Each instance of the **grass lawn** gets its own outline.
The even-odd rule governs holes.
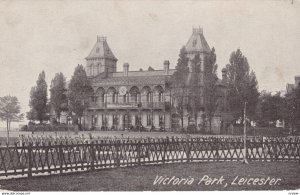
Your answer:
[[[162,191],[166,190],[170,191],[191,190],[195,191],[210,190],[289,190],[300,189],[300,163],[270,162],[251,162],[247,165],[240,162],[212,162],[210,163],[171,164],[161,165],[155,165],[135,167],[100,170],[92,172],[78,173],[74,173],[60,176],[58,175],[33,177],[34,178],[23,178],[0,181],[0,189],[20,191],[151,191],[157,190]],[[181,178],[188,178],[179,184],[171,185],[175,179],[168,185],[159,184],[153,185],[157,176]],[[211,180],[207,179],[199,184],[197,183],[206,175],[212,178],[218,178],[211,186]],[[240,181],[241,185],[235,185],[241,177],[252,181],[248,184]],[[258,185],[259,182],[253,182],[255,178],[267,180],[259,180],[262,182],[269,181],[264,185]],[[276,185],[270,185],[270,181],[274,178],[277,182]],[[188,185],[193,177],[194,181]],[[223,176],[223,181],[218,179]],[[234,180],[237,175],[238,179]]]

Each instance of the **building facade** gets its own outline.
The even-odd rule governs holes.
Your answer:
[[[166,131],[175,131],[175,126],[180,122],[173,109],[176,103],[172,94],[172,88],[169,83],[176,69],[170,69],[170,64],[168,60],[163,61],[161,70],[143,71],[131,71],[128,63],[123,63],[123,71],[117,73],[117,59],[108,45],[106,37],[97,37],[97,41],[86,59],[86,71],[91,83],[94,92],[90,99],[85,115],[84,121],[86,128],[100,130],[134,130],[155,131],[159,130]],[[189,62],[189,68],[190,72],[188,78],[187,83],[195,76],[199,77],[201,94],[203,92],[203,78],[204,70],[203,63],[206,56],[210,54],[211,50],[205,39],[201,28],[194,28],[191,36],[185,46]],[[216,133],[220,133],[222,125],[222,116],[220,108],[213,119],[213,126]],[[198,53],[200,60],[200,71],[196,76],[191,62]],[[205,120],[203,117],[204,110],[198,112],[198,117],[194,123],[198,124],[197,129]],[[190,124],[190,116],[185,110],[183,120],[185,129]],[[218,82],[221,88],[226,88],[224,84],[223,79]],[[204,96],[200,96],[202,103]],[[223,100],[219,101],[224,104]]]

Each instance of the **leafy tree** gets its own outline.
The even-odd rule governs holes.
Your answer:
[[[55,77],[52,79],[50,93],[50,103],[55,112],[56,116],[56,118],[59,118],[61,114],[62,111],[66,111],[67,109],[67,99],[65,94],[66,90],[66,80],[63,74],[64,73],[56,73]]]
[[[250,67],[247,59],[242,53],[239,48],[238,50],[232,53],[229,62],[231,63],[226,66],[227,77],[229,85],[228,86],[228,96],[229,106],[235,120],[240,119],[244,119],[243,114],[244,106],[245,102],[247,106],[247,113],[249,118],[254,118],[254,116],[259,95],[258,88],[258,83],[254,71],[250,71]]]
[[[27,118],[30,120],[36,120],[40,122],[41,123],[44,121],[49,120],[49,108],[47,104],[47,84],[45,80],[45,73],[43,70],[39,75],[35,86],[31,88],[30,97],[30,103],[29,101],[30,110],[27,114]]]
[[[84,111],[87,107],[88,103],[88,98],[89,98],[92,91],[90,84],[85,71],[82,65],[78,65],[75,69],[74,73],[70,81],[70,82],[67,95],[69,100],[69,111],[73,113],[74,113],[73,119],[73,123],[79,125],[79,128],[81,128],[82,122],[81,124],[81,119],[84,113]]]
[[[176,103],[175,105],[176,111],[179,115],[181,119],[181,126],[183,130],[183,125],[184,109],[186,105],[186,94],[187,90],[186,81],[189,73],[189,69],[188,64],[189,59],[187,56],[186,48],[182,47],[180,51],[179,57],[175,69],[176,69],[173,75],[171,83],[175,101]]]
[[[17,98],[18,97],[7,95],[9,96],[0,97],[0,119],[4,121],[6,121],[7,129],[7,143],[9,143],[9,134],[10,126],[11,122],[17,122],[23,119],[24,115],[22,114],[20,114],[20,104]]]
[[[217,109],[218,105],[218,101],[220,94],[220,92],[217,86],[217,84],[218,78],[216,73],[217,69],[216,58],[215,50],[213,47],[210,55],[205,59],[204,66],[204,103],[206,116],[209,122],[209,131],[211,131],[212,124],[211,123]]]
[[[285,105],[285,109],[283,112],[283,117],[285,120],[289,125],[292,130],[298,129],[299,131],[300,129],[300,85],[299,85],[291,92],[286,94],[284,99]]]
[[[276,124],[274,123],[278,120],[283,120],[284,116],[283,117],[284,107],[284,98],[282,97],[280,92],[275,93],[277,94],[272,95],[271,93],[264,91],[263,90],[259,97],[258,104],[260,110],[256,110],[260,112],[255,115],[259,115],[257,119],[258,124],[262,126],[266,126],[270,124],[271,123]]]
[[[201,84],[201,69],[200,71],[201,62],[200,55],[196,54],[194,58],[190,61],[192,70],[188,75],[186,83],[188,89],[187,94],[187,112],[188,110],[190,116],[194,119],[195,123],[197,122],[198,112],[201,108],[203,106],[202,103],[202,99],[200,90]],[[195,127],[191,127],[191,129],[196,130],[196,128]],[[197,126],[197,124],[194,125]]]
[[[148,71],[154,71],[155,69],[150,66],[148,67]]]

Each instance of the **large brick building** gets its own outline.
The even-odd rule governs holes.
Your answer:
[[[111,129],[116,130],[126,130],[136,128],[142,126],[144,130],[157,130],[174,131],[176,124],[180,123],[173,108],[175,103],[172,93],[172,88],[168,83],[176,69],[170,69],[170,63],[166,59],[162,64],[162,70],[144,71],[131,71],[128,63],[123,63],[123,71],[117,73],[117,59],[108,45],[106,37],[97,37],[97,41],[89,54],[86,58],[86,71],[91,83],[94,93],[85,114],[84,124],[88,128],[93,128],[97,130]],[[194,28],[191,36],[185,46],[189,60],[194,59],[195,55],[199,54],[201,63],[199,77],[202,84],[204,68],[202,65],[206,56],[210,54],[211,50],[203,35],[202,28]],[[214,131],[217,133],[221,132],[222,120],[221,109],[218,110],[213,120]],[[186,128],[189,124],[189,114],[185,111],[183,124]],[[197,124],[203,123],[203,117],[204,109],[198,113]],[[190,72],[187,80],[192,78],[194,73],[191,63],[189,63]],[[218,81],[221,90],[225,89],[226,84],[220,80]],[[224,98],[220,98],[220,105],[224,105]],[[203,103],[203,96],[200,96],[201,100]],[[201,91],[203,92],[203,84],[202,87]]]

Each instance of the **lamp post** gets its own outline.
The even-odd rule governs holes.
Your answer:
[[[244,157],[243,162],[246,164],[248,164],[247,157],[247,145],[246,143],[247,139],[246,139],[247,137],[246,132],[247,128],[246,121],[246,115],[247,103],[245,100],[244,105]]]

